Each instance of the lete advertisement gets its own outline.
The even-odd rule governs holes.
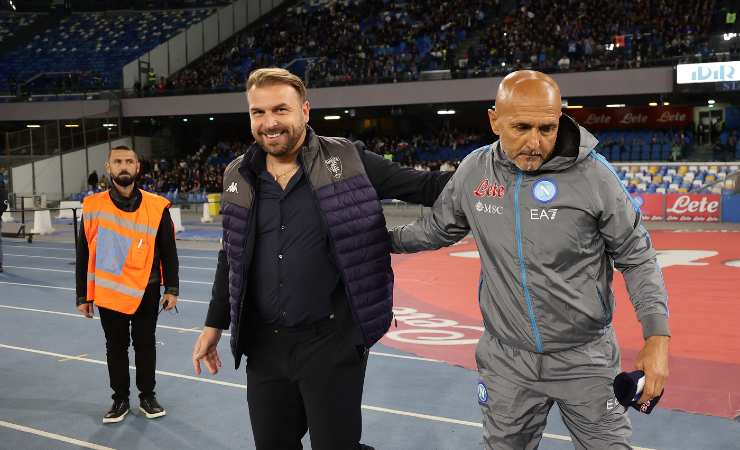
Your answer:
[[[588,129],[629,129],[642,128],[646,129],[661,128],[679,128],[691,126],[693,119],[693,109],[689,107],[674,107],[638,107],[604,108],[568,109],[567,114],[571,116],[582,126]]]
[[[721,217],[720,204],[720,200],[721,196],[717,194],[667,194],[665,203],[666,207],[666,221],[695,222],[719,222]]]
[[[638,194],[632,194],[634,202],[640,209],[643,221],[660,221],[665,220],[665,203],[666,197],[664,194],[646,193]]]

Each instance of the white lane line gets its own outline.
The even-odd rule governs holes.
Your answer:
[[[68,317],[84,318],[83,314],[79,314],[32,308],[7,305],[0,305],[0,308],[3,308],[31,312],[51,314]],[[401,355],[389,353],[371,351],[369,355],[420,361],[438,363],[445,363],[443,361],[427,358],[413,356]],[[184,328],[157,324],[157,328],[177,331],[179,333],[201,333],[202,327],[195,326],[190,328]],[[178,299],[178,301],[184,301],[209,304],[207,302],[191,300]],[[231,334],[225,331],[221,334],[224,336],[230,336]],[[99,320],[97,316],[92,317]]]
[[[64,251],[75,252],[74,248],[49,247],[38,247],[34,245],[32,246],[28,245],[24,245],[4,244],[5,247],[12,247],[28,249],[32,250],[36,249],[49,250],[53,250]],[[212,260],[217,261],[217,257],[194,256],[184,255],[178,255],[179,258],[199,259]]]
[[[33,287],[49,289],[65,290],[70,291],[75,291],[75,288],[70,288],[58,286],[43,285],[23,283],[0,281],[0,284],[14,285],[28,287]],[[178,298],[178,302],[182,302],[198,304],[208,304],[211,302],[207,301],[195,300],[190,299]]]
[[[20,351],[47,356],[58,358],[65,358],[71,360],[96,364],[101,365],[107,365],[106,361],[58,353],[22,347],[13,346],[4,344],[0,344],[0,348]],[[246,390],[246,386],[242,384],[233,383],[194,376],[187,375],[166,371],[156,370],[156,373],[165,376],[202,382],[206,383],[233,387]],[[135,366],[129,366],[129,370],[136,370]]]
[[[71,359],[67,358],[61,358],[63,359],[59,359],[58,362],[62,362],[71,361]],[[74,356],[77,357],[84,357],[88,356],[87,352],[82,354]]]
[[[61,316],[78,318],[82,319],[87,318],[80,313],[71,313],[56,311],[7,305],[0,305],[0,308],[2,308],[20,311],[42,313]],[[188,328],[179,327],[157,324],[155,327],[163,329],[176,331],[179,333],[201,333],[202,328],[197,326]],[[223,332],[222,336],[230,336],[230,332]],[[99,316],[94,316],[92,319],[99,320]]]
[[[75,261],[67,258],[46,256],[35,255],[31,255],[13,254],[6,253],[5,256],[21,257],[30,258],[46,259],[66,261],[70,263],[74,263]],[[214,267],[205,267],[185,266],[179,265],[179,268],[183,269],[200,270],[214,271],[217,269]],[[9,267],[22,269],[35,270],[52,270],[50,269],[34,267],[13,266],[6,266]],[[58,272],[67,272],[74,273],[74,271],[70,271],[56,270]]]
[[[71,291],[75,291],[75,289],[74,288],[70,288],[58,286],[42,285],[23,283],[12,282],[0,281],[0,284],[12,285],[28,287],[33,287],[50,289],[54,289]]]
[[[84,441],[66,436],[37,429],[0,420],[0,426],[11,429],[39,436],[46,438],[63,442],[85,448],[96,450],[115,450],[115,449],[89,442]]]
[[[32,255],[14,254],[7,253],[3,254],[6,256],[23,257],[32,258],[47,259],[58,260],[62,260],[70,262],[74,262],[74,260],[70,260],[69,258],[57,257],[46,256]]]
[[[437,422],[471,427],[482,428],[482,423],[467,421],[452,418],[418,413],[363,404],[361,407],[366,410],[408,417]],[[106,365],[105,361],[91,359],[34,349],[0,344],[0,348],[3,348],[59,358],[63,358],[102,365]],[[246,385],[226,382],[171,372],[157,370],[156,373],[161,375],[201,382],[234,387],[239,389],[246,390]],[[569,436],[544,433],[543,437],[556,440],[571,441]],[[651,448],[634,447],[635,450],[656,450]],[[130,370],[135,370],[135,366],[129,366]]]
[[[178,297],[177,301],[180,302],[209,305],[210,303],[209,301],[205,301],[188,299],[180,298]]]
[[[74,273],[74,271],[68,270],[55,269],[47,268],[31,267],[19,266],[4,264],[4,268],[22,269],[27,270],[32,270],[47,271],[65,273]]]
[[[429,362],[440,363],[444,362],[444,361],[428,358],[417,357],[413,356],[401,355],[389,353],[377,352],[370,352],[371,355],[390,357],[401,359],[405,359],[423,361]]]
[[[380,407],[365,405],[363,405],[363,409],[372,411],[392,414],[439,422],[461,425],[472,427],[482,428],[482,424],[478,422],[474,422],[437,416],[404,411]],[[563,438],[571,439],[564,436]]]
[[[13,268],[18,269],[27,270],[48,271],[64,273],[70,273],[74,275],[75,271],[71,270],[51,269],[47,268],[32,267],[24,266],[4,265],[3,267]],[[212,285],[212,281],[196,281],[192,280],[180,279],[179,281],[183,283],[197,284]],[[214,269],[210,269],[202,268],[205,270],[216,270]]]

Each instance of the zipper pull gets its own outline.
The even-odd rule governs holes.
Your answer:
[[[141,238],[138,243],[137,249],[138,248],[140,249],[142,245],[143,241]]]

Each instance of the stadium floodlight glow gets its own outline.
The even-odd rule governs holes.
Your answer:
[[[502,61],[501,64],[502,67],[505,67],[506,66],[506,62]]]
[[[77,124],[72,123],[68,124],[65,124],[65,128],[79,128],[79,125]]]
[[[26,127],[29,128],[41,128],[41,125],[37,124],[27,124]]]
[[[723,35],[723,39],[724,41],[728,41],[733,39],[737,37],[739,35],[736,33],[724,33]]]
[[[567,105],[566,108],[569,109],[582,109],[583,107],[583,105]]]
[[[110,128],[117,127],[117,124],[113,123],[105,123],[104,122],[103,127]]]
[[[214,117],[209,117],[209,121],[214,121]]]
[[[324,116],[324,120],[337,120],[341,119],[341,116],[337,115],[326,115],[328,116]]]
[[[438,110],[437,113],[439,115],[452,115],[456,114],[456,111],[454,110]]]
[[[345,115],[346,114],[349,114],[350,111],[348,110],[344,110]]]
[[[621,108],[627,106],[624,104],[607,104],[606,107],[609,108]]]
[[[16,11],[16,7],[13,1],[11,0],[9,0],[9,6],[13,9],[11,10]]]
[[[711,99],[710,98],[707,102],[708,105],[713,105],[717,102],[715,100]]]
[[[654,107],[658,106],[658,103],[656,102],[650,102],[648,105],[652,107]]]
[[[188,118],[184,118],[183,117],[182,122],[188,122]]]
[[[670,102],[663,102],[663,106],[670,106]]]

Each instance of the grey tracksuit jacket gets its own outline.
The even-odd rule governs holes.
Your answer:
[[[412,224],[394,228],[391,233],[393,252],[406,253],[440,248],[458,241],[472,231],[481,256],[479,300],[486,331],[508,345],[532,352],[546,353],[564,350],[589,342],[604,334],[610,325],[615,304],[612,285],[614,267],[622,272],[644,336],[669,335],[667,294],[649,234],[641,224],[639,210],[607,161],[593,150],[598,141],[569,117],[562,115],[554,155],[536,172],[523,172],[507,159],[498,142],[476,150],[465,159],[434,205],[432,212]]]

